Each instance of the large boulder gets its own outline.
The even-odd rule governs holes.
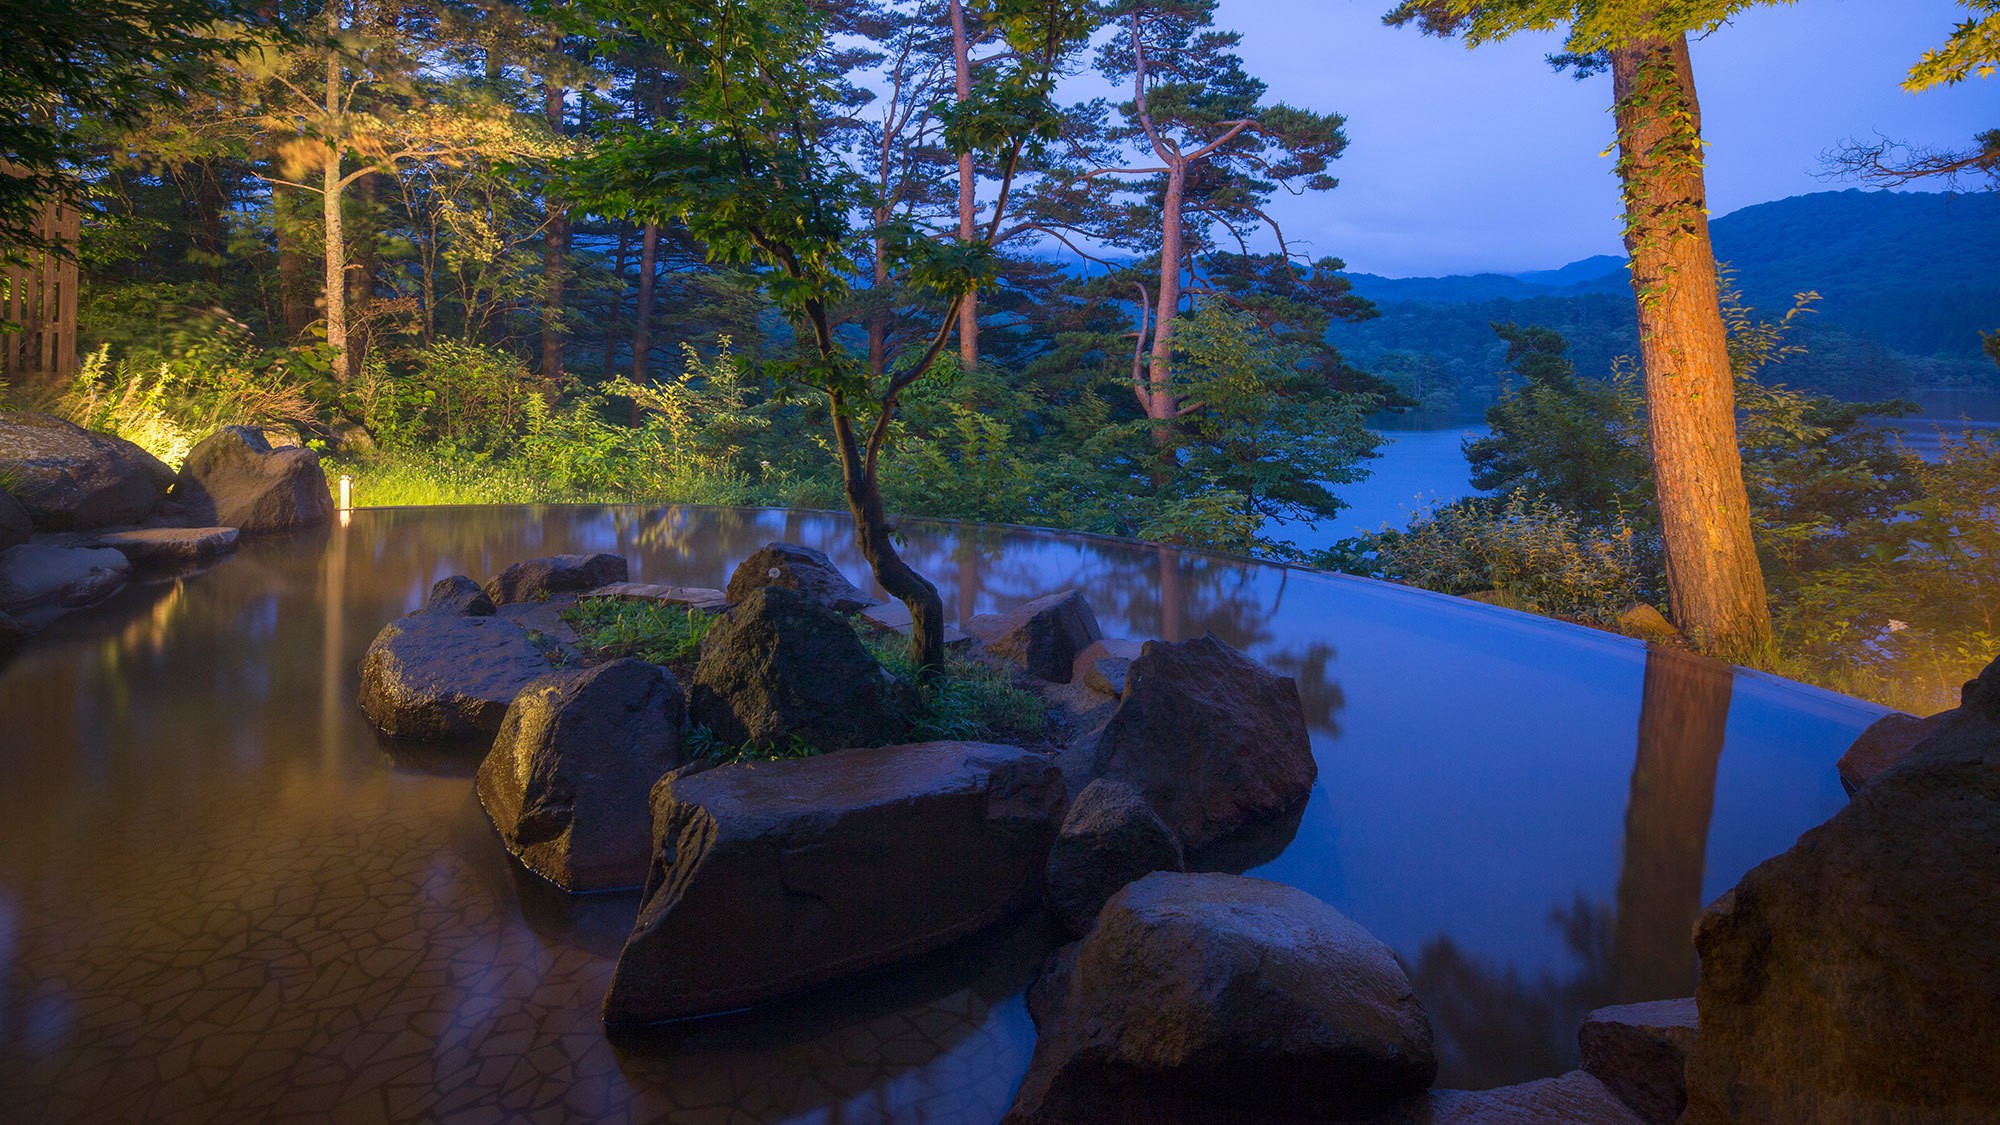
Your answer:
[[[982,642],[985,653],[1018,665],[1033,677],[1055,683],[1069,683],[1078,655],[1104,636],[1086,598],[1077,590],[1066,590],[1028,602],[1003,615],[981,615],[968,622],[968,632]]]
[[[639,916],[619,958],[604,1005],[605,1020],[619,1024],[666,1020],[744,1007],[916,955],[969,935],[1035,903],[1064,793],[1060,773],[1046,757],[1012,746],[945,742],[851,750],[832,756],[733,765],[668,775],[653,791],[654,863]]]
[[[135,529],[98,536],[94,542],[98,546],[117,550],[138,566],[182,566],[199,562],[235,550],[240,532],[234,527],[162,528]]]
[[[29,542],[0,551],[0,610],[18,611],[52,607],[64,609],[81,607],[105,599],[124,587],[132,567],[126,557],[116,550],[64,547]]]
[[[1139,792],[1191,851],[1255,822],[1287,812],[1304,801],[1317,775],[1299,693],[1292,678],[1276,675],[1212,635],[1176,644],[1149,640],[1129,667],[1122,700],[1090,752],[1089,775],[1121,780]]]
[[[477,773],[476,792],[509,850],[531,869],[566,890],[576,892],[635,887],[644,882],[652,854],[652,817],[648,797],[653,784],[681,763],[685,707],[680,687],[668,670],[629,657],[589,668],[557,671],[525,686],[509,706],[492,748]]]
[[[0,551],[27,542],[33,534],[33,524],[28,512],[9,492],[0,489]]]
[[[1688,1068],[1688,1122],[1870,1121],[1887,1122],[2000,1120],[2000,819],[2000,661],[1965,692],[1965,704],[1902,760],[1859,790],[1846,807],[1787,851],[1755,868],[1705,911],[1697,926],[1699,1035]]]
[[[704,638],[690,693],[690,721],[707,727],[724,744],[767,748],[798,738],[821,750],[890,743],[908,734],[912,690],[881,667],[844,618],[811,595],[776,586],[756,589],[722,615]]]
[[[753,590],[773,586],[797,591],[813,597],[838,613],[852,614],[879,604],[853,585],[825,554],[815,549],[777,541],[755,551],[732,573],[724,592],[727,604],[741,603]]]
[[[1685,1063],[1697,1035],[1697,1009],[1692,997],[1601,1008],[1588,1013],[1579,1030],[1579,1045],[1584,1068],[1648,1125],[1674,1125],[1686,1107]]]
[[[523,687],[554,670],[547,655],[518,624],[495,616],[463,616],[419,612],[391,622],[380,631],[361,660],[360,706],[377,728],[390,737],[419,740],[455,740],[488,738],[497,733],[510,706]]]
[[[629,576],[628,563],[624,556],[610,553],[568,554],[526,560],[509,566],[486,584],[485,591],[495,605],[543,600],[560,593],[581,593],[615,583],[625,582]]]
[[[1900,712],[1893,712],[1878,719],[1862,732],[1837,761],[1836,769],[1846,792],[1851,796],[1876,776],[1903,759],[1920,743],[1934,733],[1952,712],[1923,717]]]
[[[128,440],[94,432],[44,413],[0,411],[0,476],[38,529],[54,531],[85,530],[140,522],[155,511],[174,479],[171,468]]]
[[[1233,875],[1154,873],[1128,886],[1107,903],[1090,935],[1061,953],[1032,1000],[1040,1034],[1030,1068],[1006,1121],[1015,1125],[1117,1121],[1176,1123],[1262,1120],[1345,1121],[1377,1114],[1430,1086],[1438,1067],[1429,1020],[1390,950],[1331,906],[1289,886]]]
[[[191,522],[235,527],[251,535],[285,531],[325,522],[333,513],[333,503],[317,452],[300,446],[272,448],[261,429],[231,425],[206,436],[190,450],[174,488],[173,498],[184,506]]]
[[[1049,905],[1073,935],[1087,932],[1105,903],[1126,885],[1155,871],[1184,871],[1184,855],[1173,832],[1133,789],[1118,780],[1098,779],[1088,783],[1068,810],[1050,852],[1047,870]]]

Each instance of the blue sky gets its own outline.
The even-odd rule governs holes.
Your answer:
[[[1272,98],[1349,115],[1350,150],[1337,168],[1343,184],[1331,193],[1277,202],[1289,236],[1310,241],[1312,253],[1342,256],[1353,270],[1399,276],[1551,268],[1592,254],[1620,252],[1617,192],[1606,150],[1611,138],[1608,77],[1580,83],[1551,71],[1542,60],[1558,44],[1554,36],[1526,37],[1473,50],[1378,22],[1392,0],[1221,0],[1218,23],[1244,33],[1242,51],[1251,72],[1268,81]],[[1820,180],[1818,155],[1844,138],[1876,134],[1937,145],[1962,146],[1980,129],[2000,127],[2000,77],[1915,96],[1900,91],[1899,79],[1923,49],[1942,42],[1964,11],[1950,0],[1803,0],[1794,6],[1753,9],[1692,49],[1710,153],[1709,182],[1713,214],[1794,194],[1856,186]]]

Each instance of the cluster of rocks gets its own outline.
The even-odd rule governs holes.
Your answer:
[[[188,567],[234,549],[240,536],[285,531],[326,521],[333,507],[316,452],[300,447],[273,448],[260,430],[226,426],[194,446],[178,473],[130,441],[91,431],[46,414],[0,411],[0,637],[23,634],[62,613],[101,601],[122,589],[138,570]]]

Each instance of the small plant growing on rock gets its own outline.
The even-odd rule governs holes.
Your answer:
[[[687,607],[658,603],[609,598],[590,598],[562,611],[561,616],[576,630],[580,644],[604,660],[632,655],[656,664],[673,665],[694,661],[702,641],[715,621],[713,615]]]

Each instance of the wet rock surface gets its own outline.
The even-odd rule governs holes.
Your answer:
[[[235,527],[250,535],[287,531],[323,523],[333,514],[333,502],[316,452],[298,445],[274,448],[259,429],[231,425],[205,437],[191,449],[173,488],[173,499],[184,507],[190,522]]]
[[[1211,635],[1177,644],[1149,640],[1129,668],[1122,701],[1092,746],[1086,747],[1088,776],[1119,779],[1137,791],[1179,837],[1184,848],[1194,850],[1261,820],[1285,814],[1305,799],[1317,775],[1299,693],[1292,678],[1276,675]]]
[[[606,553],[591,554],[566,554],[522,561],[509,566],[486,584],[484,590],[495,605],[543,600],[561,593],[581,593],[611,584],[626,582],[630,573],[627,561],[622,555]]]
[[[507,847],[528,868],[566,890],[574,892],[636,887],[643,883],[652,856],[652,817],[648,796],[654,783],[680,764],[685,708],[680,686],[667,670],[629,657],[586,669],[557,671],[525,685],[508,708],[496,739],[477,774],[477,795]]]
[[[1289,886],[1232,875],[1155,873],[1130,885],[1109,900],[1090,935],[1061,953],[1029,999],[1040,1033],[1030,1070],[1006,1119],[1012,1125],[1101,1121],[1200,1122],[1347,1120],[1371,1117],[1426,1089],[1438,1070],[1430,1023],[1390,950],[1331,906]]]
[[[422,608],[417,612],[453,616],[492,616],[496,611],[495,605],[478,583],[463,575],[453,575],[434,583]]]
[[[1589,1013],[1579,1030],[1579,1042],[1584,1069],[1610,1089],[1639,1119],[1653,1125],[1673,1125],[1686,1107],[1685,1064],[1696,1038],[1697,1014],[1693,997],[1601,1008]]]
[[[1965,689],[1964,704],[1902,759],[1859,790],[1847,806],[1788,851],[1756,867],[1705,911],[1698,925],[1700,1034],[1688,1064],[1688,1122],[2000,1120],[2000,912],[2000,665],[1998,661]]]
[[[776,542],[754,551],[732,574],[724,591],[727,604],[743,602],[754,590],[774,586],[792,590],[811,596],[837,613],[852,614],[879,604],[860,590],[819,550],[790,543]]]
[[[1066,590],[1031,601],[1001,615],[980,615],[970,620],[967,631],[982,642],[986,655],[1012,663],[1036,678],[1056,683],[1070,683],[1078,655],[1103,636],[1088,600],[1077,590]]]
[[[40,543],[26,543],[0,551],[0,608],[18,614],[24,611],[74,609],[100,601],[122,590],[132,570],[131,564],[122,553],[110,549],[54,546]]]
[[[805,759],[739,764],[669,775],[652,791],[654,860],[640,913],[618,961],[602,1014],[615,1025],[668,1020],[749,1006],[924,952],[980,930],[1036,902],[1062,799],[1061,775],[1047,758],[1012,746],[945,741],[865,749]]]
[[[154,567],[193,564],[235,550],[239,536],[238,529],[230,527],[168,528],[154,527],[107,533],[95,538],[97,546],[119,551],[135,565]]]
[[[1184,871],[1184,858],[1175,835],[1135,791],[1121,782],[1100,778],[1087,785],[1068,810],[1050,852],[1047,871],[1049,905],[1073,936],[1087,932],[1105,903],[1120,889],[1154,871]]]
[[[391,622],[374,638],[361,662],[360,705],[379,731],[393,738],[442,741],[489,738],[498,732],[511,702],[526,685],[554,670],[547,655],[520,626],[501,618],[418,613]]]
[[[782,587],[757,588],[721,616],[703,640],[689,698],[691,722],[708,727],[724,744],[770,747],[799,738],[822,750],[889,743],[907,734],[913,702],[912,689],[886,672],[862,644],[845,619],[814,597]]]
[[[1073,664],[1071,680],[1103,695],[1118,699],[1123,696],[1131,662],[1139,656],[1143,648],[1143,642],[1127,639],[1101,639],[1093,642],[1078,654]]]
[[[171,469],[130,441],[93,432],[53,416],[30,412],[0,411],[0,474],[8,478],[12,495],[40,531],[72,531],[138,523],[155,512],[174,478]]]
[[[1377,1119],[1380,1125],[1639,1125],[1643,1121],[1593,1076],[1583,1071],[1573,1071],[1557,1077],[1482,1091],[1440,1090],[1421,1095]]]
[[[8,492],[0,489],[0,551],[27,542],[34,532],[32,521],[26,509]]]

